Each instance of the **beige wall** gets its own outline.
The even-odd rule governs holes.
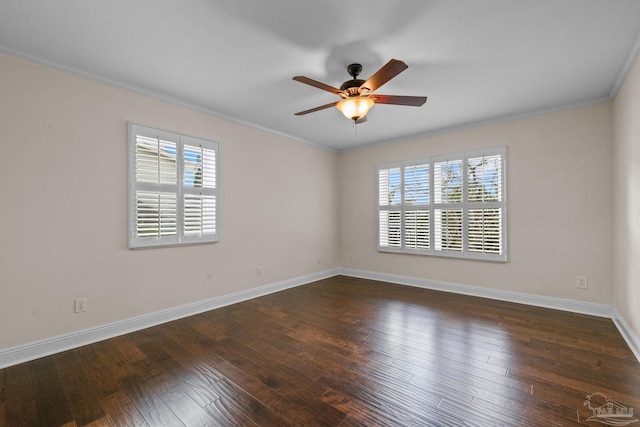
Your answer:
[[[585,107],[397,143],[342,154],[339,159],[340,194],[341,266],[349,268],[531,294],[605,304],[611,304],[611,232],[612,204],[611,103],[602,103]],[[376,163],[420,158],[495,146],[508,146],[508,263],[495,263],[382,253],[376,251]],[[588,276],[589,290],[578,290],[575,286],[575,275]]]
[[[640,330],[640,292],[638,288],[640,243],[639,125],[631,119],[640,115],[640,72],[637,65],[614,104],[606,103],[338,154],[174,104],[0,55],[0,193],[4,199],[0,212],[0,325],[0,350],[125,319],[313,273],[341,267],[604,304],[614,304],[638,334]],[[508,146],[509,262],[503,264],[384,253],[376,251],[376,163],[417,158],[496,146]],[[221,180],[220,243],[211,245],[131,251],[126,248],[127,121],[153,126],[220,142]],[[88,297],[88,312],[73,315],[72,300],[81,296]],[[575,275],[589,276],[589,290],[575,289]],[[612,245],[614,205],[611,188],[616,188],[616,239]],[[611,138],[616,131],[615,173]],[[611,278],[615,276],[615,297],[612,301]],[[258,265],[265,269],[262,277],[255,276]]]
[[[129,318],[337,267],[337,154],[160,100],[0,55],[0,192],[2,199],[0,222],[0,350]],[[132,251],[127,249],[127,121],[131,121],[220,142],[220,243],[209,245]],[[88,297],[88,312],[73,314],[73,298]],[[256,277],[256,267],[263,266],[263,277]]]
[[[614,221],[613,264],[614,268],[613,281],[614,308],[621,314],[637,337],[640,337],[640,60],[636,62],[615,100],[613,108],[614,114],[614,181],[613,185],[615,217]]]

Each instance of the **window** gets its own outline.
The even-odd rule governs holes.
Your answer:
[[[506,261],[506,194],[505,189],[506,147],[412,161],[378,165],[378,249],[382,251],[444,256],[497,261]]]
[[[218,143],[155,129],[135,124],[129,124],[129,247],[134,248],[214,242],[218,241]]]

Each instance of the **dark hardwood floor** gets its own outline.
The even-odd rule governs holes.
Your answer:
[[[587,397],[596,392],[640,414],[640,365],[610,320],[540,308],[339,276],[0,370],[0,426],[364,426],[543,426],[606,425],[586,419],[594,415],[593,409],[606,401],[597,393],[586,406]],[[622,421],[640,417],[618,417]]]

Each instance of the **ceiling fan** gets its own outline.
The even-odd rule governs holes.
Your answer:
[[[427,97],[386,95],[372,94],[375,90],[408,68],[405,62],[396,59],[392,59],[365,81],[356,78],[362,71],[362,65],[356,63],[348,65],[347,72],[354,78],[343,83],[339,89],[303,76],[296,76],[292,79],[341,96],[342,100],[320,106],[296,113],[299,116],[336,106],[347,118],[357,123],[366,122],[366,115],[371,107],[375,104],[389,104],[421,107],[426,101]]]

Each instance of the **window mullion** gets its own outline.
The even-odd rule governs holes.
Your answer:
[[[183,136],[180,135],[176,150],[176,173],[178,182],[177,183],[177,226],[179,231],[178,235],[179,243],[183,244],[184,240],[184,175],[184,145]]]
[[[156,164],[157,174],[157,183],[160,184],[162,183],[162,177],[161,179],[162,171],[161,167],[162,168],[160,152],[161,150],[160,138],[156,137],[155,139],[156,143],[156,152],[159,154],[156,156],[156,160],[157,166]]]
[[[430,255],[435,253],[435,191],[434,189],[435,179],[434,161],[430,159],[429,166],[429,199],[430,203],[429,210],[430,219],[429,224],[429,241]]]
[[[461,202],[462,206],[462,251],[464,255],[467,255],[469,251],[469,231],[468,226],[469,222],[468,201],[468,196],[467,192],[468,184],[468,158],[465,152],[462,161],[462,198]]]
[[[405,216],[406,212],[405,197],[405,162],[400,167],[400,189],[401,193],[400,206],[400,247],[403,252],[406,248],[405,235],[406,232],[405,227]]]

